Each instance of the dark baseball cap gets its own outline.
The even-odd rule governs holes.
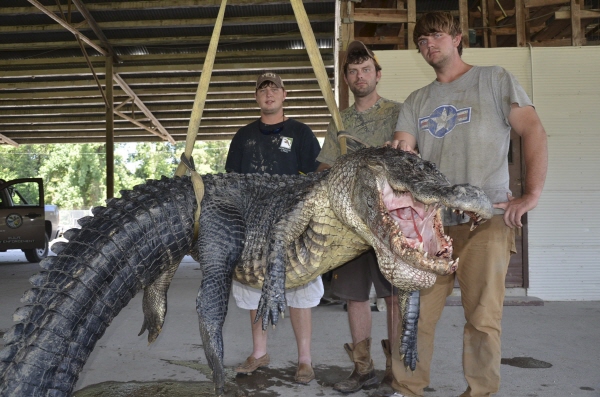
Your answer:
[[[363,42],[357,40],[350,43],[347,48],[346,53],[346,59],[344,64],[348,64],[348,55],[354,52],[359,52],[373,59],[376,65],[380,65],[375,55]]]
[[[284,88],[284,85],[282,80],[280,76],[274,73],[270,72],[265,72],[258,77],[256,84],[256,90],[266,81],[273,83],[276,87],[280,88]]]

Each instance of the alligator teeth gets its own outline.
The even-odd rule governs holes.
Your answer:
[[[428,255],[428,252],[425,252],[424,257],[424,259],[427,259]]]
[[[477,225],[474,221],[471,225],[470,230],[471,231],[475,230],[477,227]]]
[[[423,248],[424,246],[423,242],[420,242],[419,247],[418,245],[418,250],[421,252],[423,252]]]

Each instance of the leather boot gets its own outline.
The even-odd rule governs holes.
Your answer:
[[[391,349],[392,347],[388,339],[381,341],[382,346],[384,353],[386,357],[386,367],[383,379],[381,381],[376,391],[368,397],[388,397],[394,395],[395,391],[392,387],[393,376],[392,369],[392,354]]]
[[[344,344],[344,347],[355,366],[353,371],[350,376],[346,380],[339,382],[334,385],[334,389],[343,393],[352,393],[364,388],[365,389],[371,388],[377,386],[378,380],[375,374],[374,364],[370,354],[371,342],[371,338],[370,337],[354,345],[351,343]]]

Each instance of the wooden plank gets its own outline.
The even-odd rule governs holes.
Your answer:
[[[540,42],[538,41],[533,41],[529,43],[534,47],[553,47],[566,46],[570,46],[571,44],[571,38],[565,38],[561,39],[545,40]]]
[[[354,22],[381,23],[404,23],[408,22],[407,10],[402,10],[386,8],[355,8],[354,13]]]
[[[596,19],[600,18],[600,9],[589,9],[585,10],[581,8],[579,12],[580,16],[580,19]],[[571,19],[571,14],[570,10],[559,10],[554,13],[554,18],[558,20],[567,20]]]
[[[567,0],[524,0],[524,4],[526,8],[540,7],[545,6],[561,4],[569,3],[569,1]]]
[[[355,40],[359,40],[361,41],[367,45],[397,45],[401,44],[400,39],[399,37],[379,36],[377,37],[355,37]]]

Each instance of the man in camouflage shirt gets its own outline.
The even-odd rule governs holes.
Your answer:
[[[394,297],[396,293],[390,284],[380,272],[374,252],[370,251],[334,270],[331,287],[331,294],[347,301],[348,314],[352,341],[344,346],[355,366],[349,378],[334,385],[334,389],[345,393],[349,393],[376,386],[379,381],[375,374],[374,364],[370,356],[371,342],[371,307],[369,299],[372,284],[374,285],[378,298],[384,298],[387,308],[388,339],[381,341],[386,357],[386,371],[383,379],[374,395],[392,393],[391,350],[393,346],[397,346],[396,336],[399,316],[397,301]],[[328,169],[341,154],[338,136],[346,135],[347,151],[351,152],[363,147],[382,147],[393,135],[402,104],[380,97],[377,92],[376,86],[381,77],[381,68],[374,54],[361,41],[354,41],[348,46],[346,59],[344,65],[344,78],[354,96],[355,103],[340,113],[345,131],[338,132],[333,122],[330,122],[323,146],[317,160],[321,163],[317,171]]]

